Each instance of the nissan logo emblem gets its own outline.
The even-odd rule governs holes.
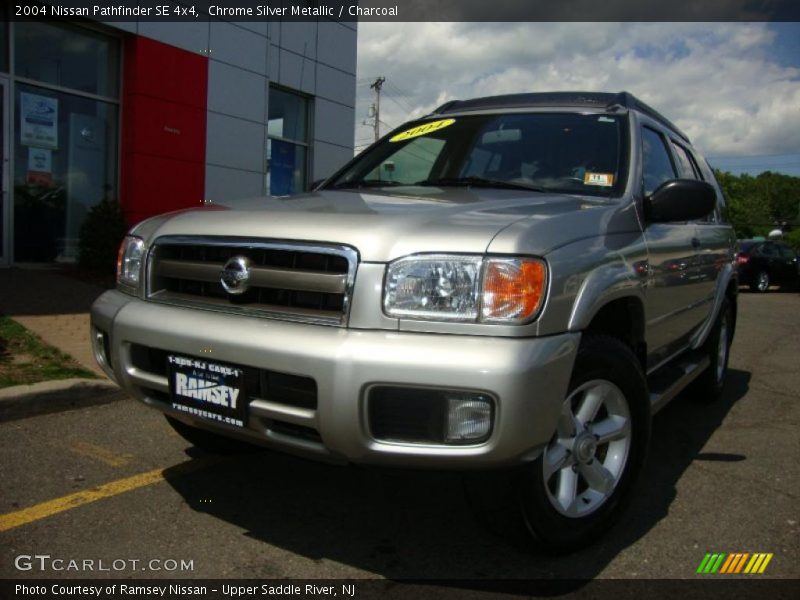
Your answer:
[[[248,258],[243,256],[237,256],[228,260],[225,264],[220,274],[220,282],[225,291],[229,294],[234,295],[238,295],[242,294],[248,289],[250,274],[250,262]]]

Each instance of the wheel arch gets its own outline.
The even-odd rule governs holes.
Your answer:
[[[568,326],[569,330],[610,336],[619,339],[631,349],[644,367],[646,362],[645,323],[645,308],[644,295],[641,278],[636,276],[630,266],[622,261],[606,265],[600,269],[593,271],[584,281],[574,303]]]
[[[691,342],[691,347],[695,349],[700,347],[704,344],[714,325],[724,300],[728,299],[733,311],[733,331],[729,337],[732,343],[735,330],[737,311],[738,285],[737,275],[732,263],[726,263],[720,271],[717,281],[717,285],[714,296],[712,308],[706,321],[695,334]]]
[[[624,296],[609,301],[598,308],[584,330],[587,334],[611,336],[621,341],[631,349],[639,361],[643,369],[646,367],[647,354],[645,336],[645,311],[643,302],[640,298],[633,296]]]

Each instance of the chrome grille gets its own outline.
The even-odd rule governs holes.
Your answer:
[[[358,257],[356,250],[346,246],[214,237],[172,236],[157,238],[148,255],[148,298],[154,301],[176,305],[289,320],[341,326],[346,324]],[[235,257],[245,257],[249,265],[248,291],[238,295],[228,294],[220,283],[220,275],[227,261]]]

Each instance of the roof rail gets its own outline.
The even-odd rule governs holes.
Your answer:
[[[652,118],[671,130],[688,143],[689,139],[677,126],[655,110],[625,90],[616,94],[604,92],[562,92],[526,93],[503,95],[463,100],[451,100],[441,105],[432,112],[430,116],[440,115],[444,113],[502,108],[514,108],[538,106],[563,106],[604,108],[610,111],[620,108],[631,110],[636,110]]]
[[[616,106],[639,111],[664,125],[673,131],[686,142],[690,143],[688,136],[684,133],[673,123],[657,111],[628,92],[622,90],[606,108],[612,109]]]
[[[457,100],[451,100],[441,105],[435,109],[433,110],[431,114],[438,114],[445,111],[448,108],[455,104],[459,103],[461,101]]]

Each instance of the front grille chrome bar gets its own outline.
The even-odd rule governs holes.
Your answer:
[[[349,246],[299,242],[267,241],[258,239],[205,236],[163,236],[156,239],[148,254],[147,269],[147,296],[149,300],[173,305],[286,320],[338,326],[346,326],[358,262],[358,252]],[[247,297],[229,297],[220,284],[220,276],[227,258],[246,255],[250,263]]]

